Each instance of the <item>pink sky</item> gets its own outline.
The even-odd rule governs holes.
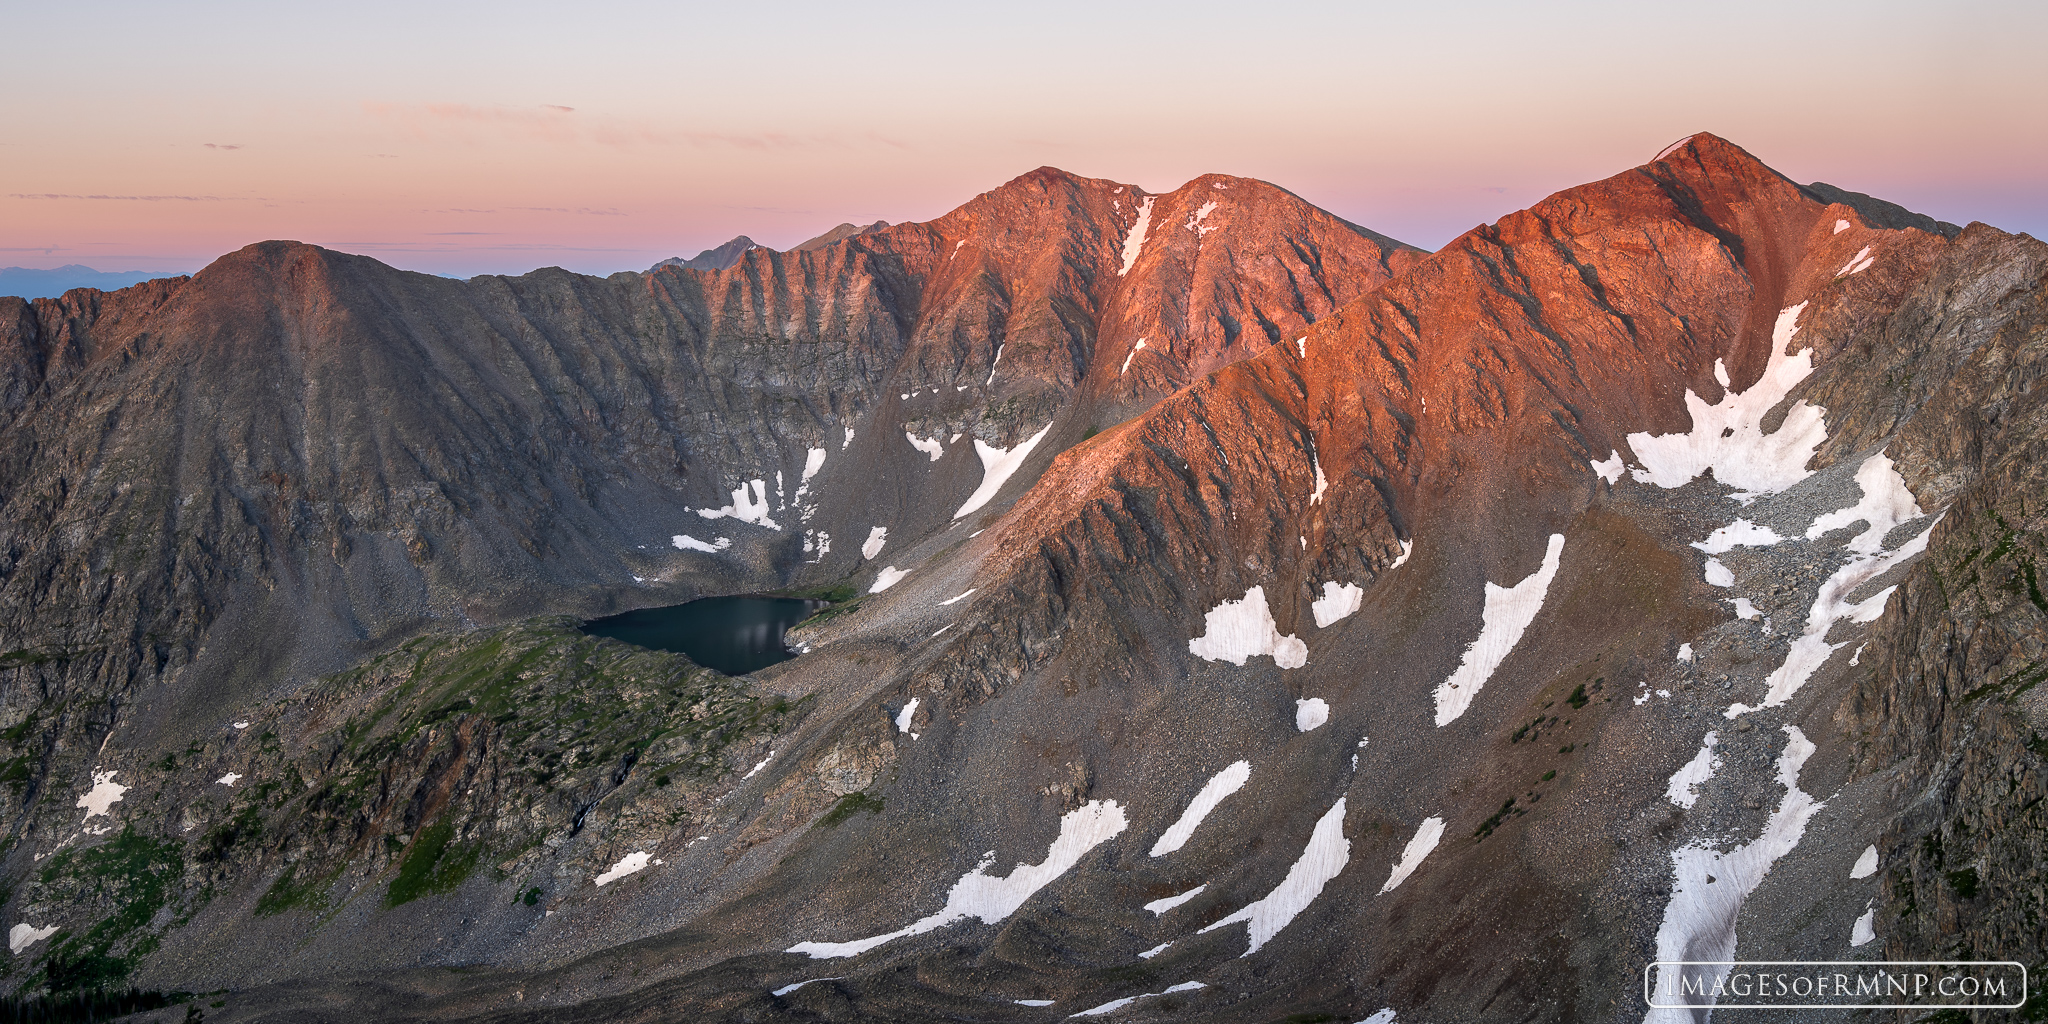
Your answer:
[[[1567,186],[1615,173],[1697,129],[1723,134],[1800,181],[1824,180],[1960,223],[1975,219],[2039,235],[2048,225],[2048,60],[2048,4],[1717,4],[1689,9],[1636,3],[1286,6],[1045,4],[973,11],[950,5],[797,4],[746,12],[731,4],[623,3],[586,15],[556,4],[355,4],[284,13],[267,4],[204,3],[39,5],[9,14],[13,36],[52,42],[15,49],[0,70],[0,265],[184,272],[254,240],[290,237],[437,273],[519,272],[550,264],[601,274],[695,253],[740,233],[782,248],[843,221],[926,220],[1042,163],[1164,191],[1209,170],[1265,178],[1345,217],[1427,248]]]

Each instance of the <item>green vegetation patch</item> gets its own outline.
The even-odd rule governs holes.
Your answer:
[[[472,873],[482,852],[482,845],[454,843],[454,822],[446,816],[420,832],[409,848],[396,876],[390,885],[385,898],[386,907],[395,907],[427,895],[452,892]]]
[[[38,877],[46,899],[54,897],[75,906],[111,906],[113,911],[84,932],[63,937],[52,946],[45,964],[52,994],[118,987],[139,960],[157,948],[158,936],[141,932],[161,910],[170,904],[186,866],[178,844],[144,837],[128,827],[110,842],[89,849],[64,851],[54,856]]]
[[[871,796],[864,792],[856,792],[841,797],[835,804],[818,822],[818,827],[834,828],[857,813],[879,814],[885,808],[885,802],[882,798]]]

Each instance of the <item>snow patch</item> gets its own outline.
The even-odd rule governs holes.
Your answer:
[[[78,798],[75,807],[87,809],[83,821],[90,821],[93,817],[103,815],[111,817],[109,810],[113,804],[123,799],[123,794],[131,788],[112,782],[119,770],[111,770],[104,772],[92,771],[94,785],[92,789]]]
[[[1162,953],[1174,943],[1170,940],[1148,950],[1139,953],[1140,959],[1150,959]]]
[[[1142,908],[1160,917],[1166,912],[1191,900],[1207,889],[1205,883],[1192,889],[1174,896],[1167,897],[1144,904]]]
[[[1832,234],[1838,234],[1850,228],[1852,223],[1842,218],[1835,221]]]
[[[1388,565],[1388,571],[1399,567],[1407,561],[1412,553],[1413,547],[1412,539],[1399,541],[1401,553],[1395,560]]]
[[[869,591],[870,594],[879,593],[886,590],[908,575],[909,570],[898,570],[892,565],[886,567],[879,571],[876,578]]]
[[[1238,922],[1247,923],[1250,942],[1244,956],[1248,957],[1285,927],[1318,896],[1326,884],[1340,873],[1348,861],[1350,842],[1342,835],[1346,800],[1340,797],[1333,806],[1317,823],[1303,853],[1277,887],[1264,898],[1199,930],[1201,934]]]
[[[791,984],[772,990],[771,995],[778,997],[790,994],[809,984],[820,982],[842,980],[840,977],[809,979]]]
[[[1394,1024],[1396,1017],[1396,1011],[1391,1008],[1383,1008],[1357,1024]]]
[[[1625,469],[1625,464],[1617,449],[1611,449],[1610,459],[1588,463],[1597,476],[1607,481],[1610,485],[1618,482]]]
[[[1704,564],[1704,580],[1710,585],[1722,588],[1728,588],[1733,586],[1735,581],[1732,571],[1717,559],[1709,557]]]
[[[246,730],[250,724],[248,721],[237,721],[232,723],[233,727],[238,730]]]
[[[759,772],[772,760],[774,754],[772,747],[763,759],[751,768],[743,777],[743,779],[751,778]]]
[[[1760,884],[1775,862],[1798,845],[1807,823],[1824,804],[1798,788],[1798,773],[1816,748],[1796,726],[1784,725],[1788,743],[1778,759],[1777,779],[1787,792],[1755,840],[1721,853],[1705,843],[1685,845],[1672,853],[1675,884],[1656,937],[1657,961],[1733,961],[1736,948],[1736,922],[1743,900]],[[1651,1009],[1645,1024],[1691,1022],[1690,1010]],[[1679,967],[1658,967],[1657,991],[1681,991]],[[1726,973],[1727,964],[1717,968],[1697,969],[1709,992]]]
[[[1203,226],[1202,222],[1220,205],[1217,201],[1212,200],[1207,202],[1195,212],[1184,226],[1187,229],[1196,231],[1199,237],[1218,229],[1214,227]]]
[[[1565,535],[1551,534],[1540,569],[1509,588],[1486,582],[1480,635],[1468,646],[1458,669],[1436,690],[1436,725],[1441,727],[1460,717],[1506,656],[1510,653],[1540,611],[1548,588],[1559,567]]]
[[[1297,699],[1296,705],[1295,722],[1298,732],[1307,733],[1328,722],[1329,708],[1327,702],[1320,698]]]
[[[715,542],[705,542],[686,534],[672,535],[671,541],[672,545],[679,550],[714,553],[730,548],[732,541],[728,538],[718,538]]]
[[[1147,195],[1139,205],[1136,220],[1125,241],[1122,253],[1122,264],[1118,272],[1119,277],[1126,275],[1142,251],[1149,228],[1150,219],[1155,197]]]
[[[874,526],[867,537],[860,548],[863,559],[871,560],[880,553],[886,543],[888,530],[886,526]]]
[[[24,949],[51,936],[59,930],[58,926],[35,927],[24,922],[15,924],[9,931],[9,946],[11,954],[18,954]]]
[[[1717,733],[1710,731],[1702,738],[1700,750],[1692,759],[1674,773],[1669,780],[1666,794],[1670,802],[1680,807],[1689,809],[1696,805],[1699,798],[1698,788],[1707,782],[1722,764],[1722,760],[1714,751],[1717,741]]]
[[[1306,644],[1294,636],[1280,634],[1270,612],[1261,586],[1254,586],[1238,601],[1224,601],[1205,614],[1205,634],[1189,641],[1189,652],[1208,661],[1226,661],[1241,666],[1251,657],[1269,654],[1280,668],[1298,668],[1306,664]]]
[[[851,427],[844,427],[844,436],[842,444],[842,450],[846,449],[853,442],[855,435],[855,429]]]
[[[1050,430],[1051,422],[1035,434],[1010,449],[997,448],[976,437],[974,444],[982,462],[984,475],[980,485],[952,518],[958,519],[980,509],[995,497],[1005,483],[1021,466],[1031,452]]]
[[[648,852],[636,851],[625,856],[603,873],[596,876],[593,880],[594,884],[601,887],[626,876],[639,872],[654,864],[661,864],[660,860],[654,860]]]
[[[1853,923],[1850,941],[1851,947],[1859,947],[1869,943],[1876,938],[1874,930],[1874,908],[1867,902],[1865,912]]]
[[[918,739],[918,734],[911,732],[910,728],[913,722],[915,713],[921,698],[913,697],[906,703],[895,717],[894,722],[900,733],[910,735],[913,740]]]
[[[230,772],[217,780],[217,784],[225,785],[231,788],[244,776],[239,773]]]
[[[1240,760],[1227,766],[1210,779],[1198,792],[1178,819],[1157,841],[1150,851],[1150,856],[1159,857],[1176,851],[1182,847],[1206,816],[1226,798],[1242,788],[1248,779],[1251,769],[1249,762]]]
[[[1315,479],[1314,489],[1310,499],[1310,505],[1320,503],[1329,484],[1319,461],[1319,453],[1312,451],[1312,461]]]
[[[1384,894],[1393,890],[1406,880],[1440,841],[1446,824],[1444,818],[1433,816],[1424,820],[1416,834],[1405,847],[1400,858],[1393,867],[1389,878],[1378,894]]]
[[[1850,874],[1851,879],[1860,879],[1869,877],[1875,873],[1878,867],[1878,853],[1874,844],[1866,847],[1852,868]]]
[[[905,435],[910,444],[918,450],[925,453],[932,462],[940,461],[944,453],[944,443],[937,437],[922,439],[906,430]]]
[[[993,854],[986,855],[974,869],[953,886],[942,909],[895,932],[844,942],[804,942],[789,948],[788,952],[808,954],[814,958],[850,957],[897,938],[921,934],[972,916],[990,925],[1008,917],[1032,895],[1078,863],[1087,852],[1121,833],[1128,825],[1122,806],[1112,801],[1091,801],[1062,817],[1059,836],[1052,841],[1044,861],[1036,865],[1018,864],[1006,878],[987,875],[987,868],[995,862]]]
[[[1866,529],[1848,542],[1846,548],[1864,555],[1876,554],[1881,550],[1883,538],[1897,526],[1925,514],[1888,457],[1881,451],[1861,463],[1854,477],[1863,494],[1856,505],[1819,516],[1805,533],[1808,540],[1818,540],[1831,531],[1852,525],[1860,521],[1866,523]]]
[[[1746,598],[1737,598],[1732,601],[1734,614],[1741,620],[1752,620],[1762,618],[1760,610],[1756,609],[1750,600]]]
[[[731,492],[732,503],[717,509],[698,509],[698,513],[702,518],[714,520],[729,517],[780,531],[781,526],[770,518],[771,505],[766,496],[766,484],[764,478],[743,482],[741,486]],[[749,487],[753,497],[749,498]]]
[[[1677,653],[1677,661],[1681,663],[1691,663],[1695,657],[1693,650],[1690,643],[1682,643]]]
[[[943,606],[949,606],[966,599],[979,588],[969,588],[968,590],[952,598],[939,602]]]
[[[1711,555],[1717,555],[1741,546],[1761,547],[1774,545],[1786,539],[1768,527],[1759,525],[1745,518],[1738,518],[1731,523],[1715,530],[1703,542],[1694,542],[1691,546]]]
[[[1781,311],[1775,326],[1767,366],[1758,381],[1741,393],[1726,392],[1718,403],[1710,406],[1689,389],[1684,397],[1693,427],[1690,432],[1657,436],[1633,432],[1627,438],[1644,468],[1633,471],[1635,479],[1669,489],[1681,487],[1711,468],[1718,482],[1738,489],[1734,497],[1746,503],[1760,494],[1780,492],[1811,475],[1805,467],[1827,436],[1822,409],[1799,400],[1790,407],[1777,431],[1764,435],[1760,422],[1814,369],[1811,348],[1789,356],[1783,352],[1800,330],[1796,322],[1808,303],[1803,302]],[[1716,360],[1716,376],[1727,386],[1726,365]]]
[[[1053,1005],[1054,1001],[1049,1000],[1020,999],[1012,1001],[1018,1005],[1037,1007],[1043,1007]]]
[[[1355,584],[1340,584],[1334,581],[1324,581],[1323,587],[1324,596],[1313,601],[1311,606],[1317,628],[1326,628],[1358,611],[1362,607],[1363,588]],[[1407,557],[1404,544],[1403,560]]]
[[[1301,358],[1305,359],[1306,355],[1306,336],[1297,339],[1297,345]]]
[[[1128,369],[1137,352],[1145,348],[1147,343],[1145,339],[1140,338],[1132,348],[1119,371],[1119,376],[1122,376]]]

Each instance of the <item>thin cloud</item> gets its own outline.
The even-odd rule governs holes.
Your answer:
[[[160,202],[165,201],[210,202],[267,201],[262,197],[227,197],[200,195],[138,195],[27,193],[11,193],[8,198],[23,199],[71,200],[124,201]]]
[[[35,252],[47,255],[59,251],[73,251],[66,247],[59,246],[39,247],[30,246],[26,247],[0,247],[0,252]]]
[[[502,234],[498,232],[473,231],[449,231],[445,232],[431,232],[425,233],[429,236],[485,236]]]
[[[729,148],[760,152],[826,149],[852,149],[857,145],[912,149],[906,143],[871,133],[852,138],[830,135],[799,135],[777,132],[744,133],[675,129],[639,122],[565,117],[576,109],[552,103],[529,108],[452,103],[404,104],[364,100],[361,107],[368,116],[404,129],[419,138],[451,138],[466,142],[478,141],[481,133],[515,133],[543,141],[568,144],[594,143],[614,147],[650,146],[663,147]]]
[[[242,144],[218,144],[209,142],[204,144],[205,148],[220,150],[238,150],[244,148]]]

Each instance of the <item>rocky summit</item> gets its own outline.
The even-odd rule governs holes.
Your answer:
[[[788,253],[735,241],[640,273],[441,279],[290,241],[253,244],[188,277],[0,305],[0,859],[1,984],[20,1020],[96,1006],[160,1021],[1359,1021],[1694,1020],[1643,995],[1689,976],[1662,961],[2000,960],[2048,968],[2047,598],[2048,474],[2048,247],[1979,223],[1959,228],[1831,184],[1797,185],[1728,141],[1700,133],[1611,178],[1564,191],[1427,253],[1319,210],[1271,183],[1207,174],[1165,194],[1041,167],[927,223],[845,225]],[[603,615],[737,593],[805,597],[819,610],[786,635],[797,656],[739,678],[578,628]]]

